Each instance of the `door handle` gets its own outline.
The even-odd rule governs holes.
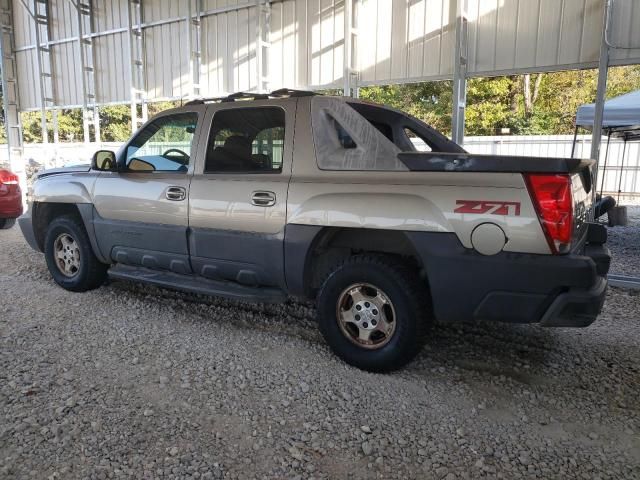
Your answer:
[[[254,191],[251,195],[251,201],[252,205],[256,206],[265,207],[270,207],[275,205],[276,201],[276,195],[274,192],[266,191]]]
[[[166,189],[165,196],[167,200],[176,201],[180,201],[185,200],[186,196],[186,189],[183,187],[175,186],[171,186]]]

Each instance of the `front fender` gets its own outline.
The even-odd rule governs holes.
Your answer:
[[[32,201],[42,203],[64,203],[75,204],[92,203],[92,197],[90,193],[93,189],[93,185],[95,181],[95,175],[87,174],[78,174],[66,175],[55,175],[38,179],[33,186]]]

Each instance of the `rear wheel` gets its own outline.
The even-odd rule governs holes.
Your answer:
[[[16,219],[2,218],[0,218],[0,229],[7,229],[11,228],[15,225]]]
[[[100,262],[94,254],[85,228],[75,216],[62,216],[53,220],[47,230],[45,241],[45,256],[48,268],[55,282],[67,290],[79,292],[90,290],[99,287],[105,280],[108,266]]]
[[[351,257],[333,269],[324,282],[317,298],[320,331],[334,352],[348,363],[362,369],[380,372],[398,369],[412,360],[420,350],[431,319],[431,311],[428,292],[423,283],[412,269],[391,257],[379,255],[364,255]]]

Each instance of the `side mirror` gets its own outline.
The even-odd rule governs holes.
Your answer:
[[[91,168],[95,170],[102,171],[115,171],[117,167],[117,163],[115,153],[111,151],[107,150],[99,150],[93,155],[91,164]]]

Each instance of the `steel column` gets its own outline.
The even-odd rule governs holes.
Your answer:
[[[144,70],[145,58],[145,51],[142,24],[142,0],[129,0],[128,10],[129,46],[131,77],[131,124],[132,132],[135,132],[142,123],[146,122],[147,118],[146,85],[145,68]],[[140,118],[138,116],[138,105],[142,105],[142,110]]]
[[[593,184],[597,186],[598,167],[602,134],[603,129],[604,109],[608,76],[609,58],[609,47],[607,43],[607,31],[610,17],[611,0],[605,0],[604,5],[604,11],[602,31],[602,37],[600,51],[598,81],[592,135],[591,158],[596,161],[593,174],[594,179]],[[595,196],[595,189],[593,189],[592,198],[594,207],[590,211],[589,219],[594,220]]]
[[[189,0],[188,7],[189,8],[187,20],[187,24],[188,34],[187,38],[188,42],[188,48],[190,52],[190,59],[189,63],[191,84],[190,95],[193,97],[199,97],[201,94],[201,59],[202,55],[201,51],[202,47],[201,19],[202,9],[201,0]]]
[[[344,69],[343,76],[343,96],[358,97],[358,87],[359,73],[356,66],[355,57],[357,50],[357,6],[360,0],[345,0],[344,7],[344,35],[343,58]]]
[[[23,139],[20,115],[18,82],[15,58],[15,48],[13,20],[12,0],[0,0],[0,48],[3,109],[10,165],[12,170],[19,175],[22,185],[25,186],[25,166],[23,162]]]
[[[270,38],[270,28],[271,2],[268,0],[256,0],[257,17],[256,26],[256,68],[257,84],[256,88],[259,93],[264,93],[269,91],[269,60]]]
[[[33,0],[32,4],[32,8],[28,6],[25,0],[21,0],[22,4],[34,23],[34,27],[36,40],[36,47],[37,65],[39,80],[40,93],[41,131],[43,143],[48,143],[47,107],[51,108],[55,106],[55,97],[53,79],[53,72],[51,60],[49,40],[49,22],[48,5],[47,0]]]
[[[78,42],[80,55],[80,60],[83,100],[82,106],[83,126],[83,138],[86,143],[91,142],[90,125],[94,126],[95,142],[100,142],[99,114],[98,114],[95,83],[95,59],[93,45],[93,17],[92,0],[70,0],[76,10],[77,14]]]
[[[465,118],[466,106],[466,89],[467,75],[468,53],[468,30],[467,7],[467,0],[456,0],[456,40],[454,52],[453,102],[452,121],[452,140],[457,144],[462,145],[464,141]]]

